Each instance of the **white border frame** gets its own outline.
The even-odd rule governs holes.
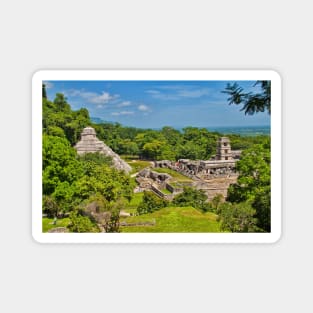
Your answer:
[[[272,70],[41,70],[34,74],[32,80],[32,234],[34,239],[41,243],[273,243],[279,240],[281,235],[281,163],[281,79],[279,74]],[[271,80],[271,181],[271,233],[42,233],[42,226],[42,82],[50,80],[177,80]]]

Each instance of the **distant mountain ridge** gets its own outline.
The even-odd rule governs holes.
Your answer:
[[[271,127],[269,125],[257,126],[218,126],[212,127],[208,126],[202,127],[204,126],[193,126],[189,125],[189,126],[180,127],[176,126],[171,126],[172,127],[182,132],[183,128],[190,127],[200,128],[204,128],[212,132],[217,132],[223,134],[236,134],[244,136],[270,135],[271,131]],[[117,122],[104,120],[98,117],[91,117],[92,122],[98,124],[104,123],[115,124],[119,122]],[[128,126],[124,125],[122,126],[144,129],[149,129],[147,128],[143,128],[134,126]],[[149,128],[150,129],[156,130],[160,130],[163,128],[161,127],[159,128]],[[169,126],[171,125],[163,125],[165,126]]]
[[[266,135],[270,135],[271,131],[271,130],[270,126],[235,126],[231,127],[227,126],[228,127],[206,127],[207,130],[212,131],[216,131],[223,134],[238,134],[244,136],[249,136]]]
[[[116,124],[116,122],[103,120],[102,118],[96,117],[90,117],[91,121],[96,124],[106,123],[115,124]]]

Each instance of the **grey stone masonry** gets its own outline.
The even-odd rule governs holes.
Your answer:
[[[216,154],[217,160],[221,161],[224,160],[233,160],[233,156],[232,155],[230,142],[229,138],[225,137],[220,137],[217,143],[217,152]]]
[[[125,171],[127,173],[131,171],[131,167],[123,160],[109,147],[97,138],[96,135],[95,129],[91,127],[87,127],[83,129],[81,135],[81,139],[74,147],[79,155],[82,155],[86,153],[94,153],[98,152],[112,158],[113,165],[116,169]]]

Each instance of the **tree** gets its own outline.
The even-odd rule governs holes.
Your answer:
[[[237,84],[239,83],[230,84],[228,83],[226,89],[221,93],[225,93],[229,95],[228,101],[230,105],[233,104],[243,104],[241,111],[245,111],[245,114],[252,115],[256,113],[267,111],[270,115],[271,109],[271,81],[257,81],[253,86],[260,86],[262,91],[253,93],[251,92],[244,92],[244,89]]]
[[[248,201],[255,210],[255,216],[257,219],[257,226],[264,231],[270,231],[271,227],[270,223],[271,221],[271,180],[270,157],[270,141],[255,145],[243,152],[240,160],[236,164],[236,169],[239,173],[237,183],[229,186],[227,200],[233,203],[238,203]]]
[[[61,137],[62,138],[66,138],[65,134],[63,129],[57,126],[48,126],[46,129],[46,134],[53,136]]]
[[[46,85],[44,84],[42,84],[42,98],[48,99],[47,98],[46,89]]]
[[[106,220],[104,225],[103,225],[105,232],[109,233],[114,232],[119,232],[120,220],[120,212],[125,209],[125,202],[121,198],[116,201],[117,202],[112,203],[110,207],[109,216]]]
[[[257,219],[253,216],[255,215],[255,211],[248,202],[243,202],[241,203],[233,203],[235,204],[227,203],[223,204],[218,212],[219,214],[218,220],[221,222],[221,230],[224,231],[237,232],[235,233],[242,232],[257,232],[257,225],[256,227]]]
[[[53,198],[53,197],[47,195],[43,195],[43,199],[42,203],[43,207],[43,213],[47,214],[48,217],[53,217],[57,216],[59,211],[59,207],[57,203]]]
[[[81,215],[77,210],[74,211],[69,214],[70,223],[68,226],[71,232],[84,233],[93,233],[98,232],[100,231],[98,226],[94,223],[86,216]]]
[[[67,101],[64,95],[60,93],[57,93],[53,103],[43,97],[43,133],[46,134],[62,137],[66,136],[66,137],[73,146],[78,140],[80,134],[83,128],[91,124],[89,113],[87,109],[83,108],[77,111],[72,111],[70,106]]]
[[[207,202],[207,197],[203,190],[197,190],[193,188],[189,187],[184,187],[184,189],[183,193],[179,194],[174,198],[173,203],[174,205],[183,207],[190,206],[204,211],[208,210],[209,206]]]
[[[257,226],[267,232],[271,232],[271,196],[270,187],[264,189],[264,191],[257,194],[252,204],[252,207],[256,209],[256,213],[255,217],[257,218]]]
[[[43,149],[42,153],[43,159],[43,193],[47,195],[51,195],[55,190],[59,183],[67,181],[70,185],[71,184],[83,175],[83,171],[81,163],[76,159],[76,152],[70,145],[68,141],[64,138],[54,136],[44,135],[43,138]]]
[[[217,212],[219,208],[219,207],[223,202],[223,198],[224,198],[222,194],[219,194],[215,195],[211,201],[212,206],[214,211]]]
[[[121,139],[118,143],[118,152],[119,154],[132,155],[137,155],[139,152],[138,145],[134,142],[129,139]]]
[[[52,197],[56,202],[62,211],[62,213],[67,212],[73,209],[74,201],[73,196],[75,191],[73,185],[70,185],[68,181],[64,181],[58,183],[53,193],[52,192]]]
[[[88,156],[86,161],[84,157],[80,158],[82,165],[84,174],[75,183],[77,195],[76,196],[87,200],[89,197],[98,193],[104,196],[107,201],[115,201],[119,198],[123,197],[128,200],[130,200],[133,194],[133,189],[135,186],[135,182],[130,177],[130,176],[109,166],[108,164],[98,162],[106,162],[105,158],[102,161],[102,156],[95,154],[95,156]]]
[[[70,105],[67,102],[67,100],[65,96],[61,93],[57,93],[55,98],[54,100],[54,104],[55,104],[58,111],[67,111],[67,112],[71,111]]]
[[[178,150],[178,158],[186,158],[195,160],[198,159],[209,159],[213,153],[215,153],[217,137],[219,136],[215,133],[210,133],[207,129],[203,128],[187,127],[183,129],[182,142]]]
[[[154,140],[151,142],[146,143],[143,147],[143,156],[149,159],[158,160],[162,159],[161,158],[162,152],[162,148],[164,144],[164,142],[158,140]]]
[[[162,134],[168,143],[169,145],[174,146],[178,144],[181,139],[181,133],[177,130],[169,126],[164,126],[161,131]]]
[[[266,147],[266,143],[265,145],[258,144],[253,146],[242,153],[241,158],[236,164],[236,169],[239,173],[238,179],[236,184],[230,186],[228,191],[228,195],[227,200],[233,202],[241,202],[247,200],[254,200],[256,194],[269,190],[271,174],[270,167],[270,149]]]
[[[195,143],[191,141],[188,141],[184,144],[179,146],[178,149],[178,158],[195,160],[204,159],[204,155],[206,154],[205,148],[202,147]]]
[[[160,198],[153,193],[148,191],[144,191],[144,193],[142,201],[138,206],[137,211],[137,213],[141,215],[142,214],[151,213],[167,206],[167,201],[163,199]]]
[[[101,194],[97,194],[92,196],[88,199],[87,203],[82,210],[83,214],[86,214],[90,219],[92,221],[101,227],[105,232],[110,233],[114,232],[119,232],[120,222],[119,224],[120,213],[125,207],[125,201],[121,198],[114,202],[110,202],[105,199]]]

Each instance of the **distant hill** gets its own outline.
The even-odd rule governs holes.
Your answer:
[[[90,118],[93,123],[98,124],[103,124],[101,123],[108,124],[106,123],[112,124],[116,124],[116,122],[103,120],[101,117],[93,117],[91,116]]]
[[[116,122],[104,120],[98,117],[90,117],[91,121],[96,124],[106,123],[115,124],[116,124]]]
[[[251,136],[266,135],[270,135],[270,126],[237,126],[239,127],[233,126],[235,127],[208,127],[206,128],[210,131],[216,131],[223,134],[238,134],[242,136]]]
[[[95,117],[90,117],[91,121],[94,123],[99,124],[103,122],[101,118]]]

